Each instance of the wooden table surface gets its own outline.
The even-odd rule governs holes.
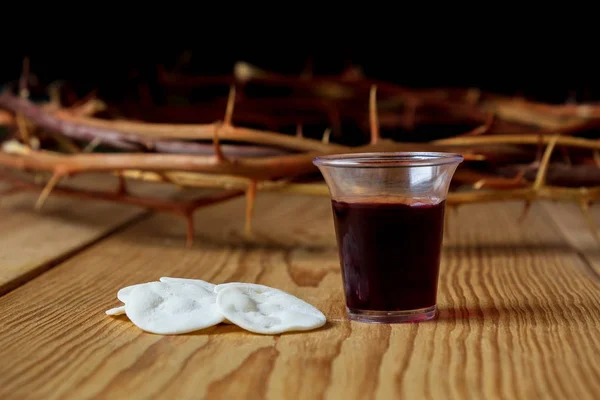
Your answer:
[[[35,193],[0,197],[0,399],[200,399],[324,399],[600,399],[600,249],[575,205],[535,203],[523,224],[516,223],[523,204],[503,203],[464,206],[452,213],[442,259],[438,304],[440,311],[439,320],[416,324],[382,325],[351,322],[345,316],[340,274],[329,202],[326,198],[260,193],[257,198],[253,238],[244,237],[244,198],[238,198],[197,211],[195,245],[185,250],[185,222],[172,216],[104,202],[85,202],[51,197],[40,213],[33,210]],[[255,282],[278,287],[306,300],[323,311],[329,322],[320,330],[271,336],[248,333],[233,325],[222,325],[189,335],[161,336],[142,332],[124,316],[108,317],[104,311],[119,304],[115,293],[125,285],[155,280],[162,276],[200,278],[216,283],[235,281]],[[600,210],[594,209],[594,220],[600,226]]]

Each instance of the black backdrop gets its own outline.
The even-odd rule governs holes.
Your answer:
[[[332,40],[277,43],[274,36],[265,42],[255,38],[237,39],[231,42],[221,39],[214,39],[186,50],[191,54],[190,62],[185,71],[194,74],[222,74],[231,72],[234,61],[247,61],[264,68],[281,72],[298,73],[304,68],[308,59],[312,58],[315,73],[338,73],[348,61],[360,65],[369,77],[392,81],[406,86],[429,87],[439,86],[476,87],[491,91],[509,94],[518,92],[544,101],[561,102],[571,98],[578,101],[600,100],[600,64],[595,53],[570,45],[561,47],[550,40],[542,44],[537,37],[502,42],[474,44],[477,34],[467,40],[429,43],[421,41],[398,42],[390,41],[376,45],[364,42],[339,42]],[[7,50],[3,52],[0,68],[0,83],[18,79],[23,55],[28,54],[31,60],[31,70],[43,81],[68,80],[83,91],[99,88],[108,93],[118,94],[120,90],[130,84],[133,76],[151,80],[157,64],[172,66],[186,48],[151,48],[147,43],[143,50],[125,41],[120,45],[113,42],[110,46],[58,46],[26,51]]]

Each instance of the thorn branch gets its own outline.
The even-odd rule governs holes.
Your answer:
[[[371,144],[379,143],[380,139],[380,133],[379,126],[377,109],[376,90],[377,90],[375,85],[372,85],[370,92],[370,99],[369,112],[370,120],[371,140]]]
[[[101,142],[101,138],[97,137],[96,137],[84,148],[82,152],[85,153],[91,153]]]
[[[547,146],[540,163],[539,167],[533,187],[536,191],[540,189],[544,184],[546,175],[550,161],[551,156],[558,139],[560,135],[556,134],[552,139]]]
[[[38,212],[42,207],[53,189],[59,182],[63,178],[63,174],[55,172],[50,179],[42,191],[37,201],[36,200],[35,208]]]
[[[213,142],[214,150],[216,158],[219,163],[224,163],[228,161],[224,154],[223,153],[220,145],[219,136],[219,131],[221,127],[221,124],[216,123],[214,131]]]
[[[245,230],[246,236],[250,236],[252,232],[252,227],[251,225],[254,208],[257,188],[257,180],[251,180],[247,189],[246,194],[246,207]]]
[[[326,144],[328,144],[330,139],[331,131],[331,130],[332,129],[329,128],[325,129],[322,139],[322,142]]]
[[[225,115],[224,122],[224,124],[228,126],[232,125],[232,118],[234,109],[236,94],[236,90],[234,85],[231,85],[228,97]]]

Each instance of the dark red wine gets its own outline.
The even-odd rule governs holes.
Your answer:
[[[346,202],[332,201],[335,226],[337,237],[347,306],[352,310],[395,311],[419,309],[436,305],[439,264],[443,234],[445,203],[429,204],[421,202],[401,203],[388,199],[369,202]]]

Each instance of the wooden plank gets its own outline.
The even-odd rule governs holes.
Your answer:
[[[108,235],[115,230],[143,215],[145,211],[141,208],[102,201],[88,201],[50,196],[40,211],[33,209],[39,194],[32,192],[24,192],[0,196],[0,281],[0,295],[7,292],[37,276],[53,266],[58,262]],[[89,186],[92,181],[97,189],[107,189],[115,187],[116,178],[103,176],[80,176],[65,183],[70,187],[78,187]],[[137,192],[148,191],[150,185],[134,185]],[[2,183],[0,190],[8,188],[8,184]]]
[[[0,357],[11,362],[0,363],[0,393],[2,398],[96,398],[247,398],[344,399],[427,398],[528,398],[593,399],[600,391],[600,336],[600,294],[598,283],[582,271],[581,259],[560,236],[543,210],[535,204],[525,225],[515,224],[522,204],[474,205],[462,208],[451,219],[441,270],[438,320],[420,324],[382,325],[356,323],[346,320],[329,202],[325,200],[262,194],[257,200],[253,239],[243,237],[244,200],[238,199],[198,211],[197,220],[198,237],[192,250],[183,249],[182,222],[163,215],[147,219],[80,254],[0,299]],[[196,277],[217,283],[242,280],[275,286],[291,292],[320,308],[328,318],[328,325],[316,331],[272,336],[255,335],[228,324],[187,335],[163,336],[144,333],[131,324],[125,316],[107,317],[103,311],[118,304],[115,295],[119,287],[158,278],[162,276]]]
[[[581,256],[589,267],[596,275],[600,278],[600,207],[596,206],[589,207],[589,220],[585,217],[580,208],[576,203],[556,203],[544,202],[543,205],[549,216],[554,222],[563,235],[565,239]],[[595,236],[592,229],[596,230],[598,236]],[[591,221],[593,228],[589,225]]]

